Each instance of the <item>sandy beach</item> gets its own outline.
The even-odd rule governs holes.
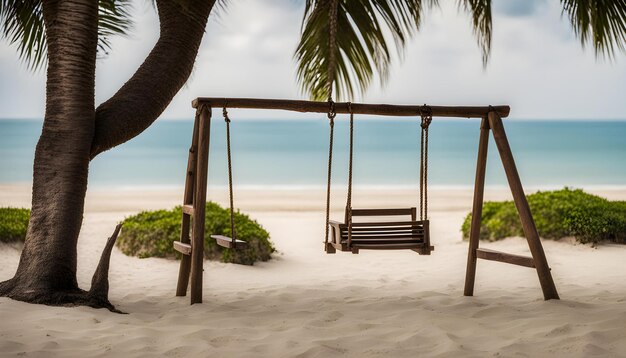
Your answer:
[[[371,252],[327,254],[323,253],[324,190],[239,190],[236,194],[237,206],[256,219],[268,230],[279,251],[271,261],[250,267],[205,261],[204,304],[190,306],[188,297],[174,297],[178,266],[177,260],[128,258],[115,248],[111,259],[110,300],[127,316],[84,307],[70,308],[39,306],[0,298],[0,356],[57,357],[158,357],[407,357],[427,356],[450,357],[626,357],[626,247],[615,245],[588,246],[571,244],[571,240],[542,241],[562,300],[544,301],[534,269],[479,260],[475,297],[462,296],[468,243],[461,241],[460,225],[471,207],[472,189],[436,189],[431,190],[430,201],[431,239],[436,248],[432,256],[420,256],[412,252]],[[89,192],[79,246],[78,279],[82,288],[88,288],[101,250],[116,223],[127,216],[146,209],[169,208],[181,203],[182,188],[159,189],[95,189]],[[385,207],[417,202],[415,191],[356,189],[354,206]],[[30,207],[29,185],[0,185],[0,206]],[[11,278],[16,268],[20,253],[14,246],[0,246],[0,281]],[[495,243],[481,243],[485,247],[512,253],[529,254],[525,239],[511,238]],[[587,190],[614,200],[626,200],[626,189]],[[345,195],[342,188],[333,194],[333,217],[341,218]],[[506,189],[487,189],[486,200],[510,199]],[[225,190],[212,190],[207,196],[223,205],[227,200]]]

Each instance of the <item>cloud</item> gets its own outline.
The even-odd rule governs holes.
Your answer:
[[[531,16],[543,9],[546,4],[546,0],[493,0],[493,13],[497,15],[504,15],[514,17],[522,17]]]
[[[558,1],[533,0],[494,0],[494,34],[491,59],[486,70],[482,67],[480,51],[472,34],[469,16],[452,2],[441,2],[443,7],[426,13],[421,31],[409,42],[403,62],[394,61],[387,84],[383,89],[375,81],[362,100],[370,102],[447,104],[452,105],[474,104],[478,105],[507,103],[512,106],[512,116],[519,118],[626,118],[626,102],[622,99],[626,90],[626,55],[620,53],[614,62],[596,60],[593,51],[581,49],[580,43],[572,34],[571,25],[561,15],[561,5]],[[211,16],[192,77],[163,114],[162,118],[191,118],[194,112],[190,105],[192,99],[199,96],[263,97],[270,98],[303,98],[296,81],[293,54],[299,39],[302,14],[302,2],[286,0],[242,0],[230,2],[228,11],[219,16]],[[139,0],[136,11],[136,31],[128,38],[115,38],[110,56],[98,62],[96,95],[98,103],[107,99],[126,81],[143,61],[158,37],[158,21],[154,9]],[[33,75],[18,61],[14,48],[0,43],[0,118],[13,117],[41,118],[44,112],[45,92],[45,71]],[[246,110],[232,112],[239,118],[301,118],[302,114]]]

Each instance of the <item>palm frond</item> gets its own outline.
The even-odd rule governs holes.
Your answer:
[[[491,0],[460,0],[459,5],[471,13],[473,31],[476,37],[482,53],[483,66],[486,66],[489,58],[491,46],[492,34],[492,15]]]
[[[436,4],[435,0],[338,0],[336,17],[337,29],[334,45],[330,43],[330,8],[333,0],[307,0],[305,4],[305,12],[303,20],[301,39],[294,56],[297,62],[297,76],[302,90],[315,100],[325,100],[329,95],[330,89],[339,98],[353,98],[357,92],[363,93],[371,83],[375,73],[379,76],[383,85],[387,77],[394,47],[400,53],[407,39],[419,26],[423,9],[423,1],[427,4]],[[390,46],[385,33],[390,34],[396,46]]]
[[[12,44],[17,44],[17,48],[19,56],[27,65],[32,70],[37,70],[45,63],[46,55],[45,29],[44,25],[41,0],[0,0],[0,36],[8,41]]]
[[[584,48],[590,42],[593,46],[597,57],[602,54],[611,58],[615,55],[616,50],[624,51],[626,48],[626,1],[622,0],[561,0],[563,7],[563,12],[567,14],[573,27],[575,33],[579,38]]]
[[[107,55],[111,47],[110,38],[116,35],[126,35],[132,29],[133,23],[131,16],[132,4],[132,0],[99,0],[99,12],[98,35],[98,51],[100,56]]]
[[[29,69],[35,71],[42,68],[46,61],[46,52],[47,48],[42,8],[42,0],[0,0],[0,37],[8,40],[10,44],[16,44],[19,58],[25,62]],[[132,6],[130,0],[99,0],[98,49],[100,54],[106,54],[110,47],[110,38],[115,35],[123,35],[128,33],[132,27],[130,10]]]

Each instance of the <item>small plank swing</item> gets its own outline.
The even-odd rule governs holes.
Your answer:
[[[330,220],[330,199],[332,167],[335,108],[334,102],[330,101],[330,107],[328,115],[330,129],[328,171],[326,201],[325,252],[332,255],[337,250],[358,254],[360,249],[375,250],[412,250],[422,255],[429,255],[434,248],[430,243],[428,212],[427,172],[428,168],[428,131],[432,118],[430,107],[424,105],[420,111],[421,122],[420,159],[420,170],[419,191],[420,195],[419,210],[419,220],[417,220],[417,207],[380,209],[364,208],[356,209],[352,208],[354,113],[351,102],[347,103],[349,115],[349,154],[347,198],[344,223]],[[355,222],[353,217],[375,217],[377,216],[406,217],[410,216],[410,220],[396,221],[363,221]]]
[[[234,218],[234,208],[232,170],[231,149],[230,122],[231,122],[225,105],[222,112],[226,126],[227,152],[227,158],[229,191],[230,219],[231,237],[223,236],[225,235],[212,234],[211,238],[215,239],[218,245],[227,248],[236,250],[239,249],[245,249],[248,245],[246,241],[240,240],[237,239],[236,228]]]

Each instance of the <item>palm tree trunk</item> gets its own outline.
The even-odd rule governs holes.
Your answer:
[[[128,82],[111,98],[96,109],[96,129],[92,147],[92,158],[98,154],[135,137],[151,125],[165,109],[190,76],[204,32],[208,17],[214,5],[215,0],[189,0],[185,8],[179,2],[170,0],[156,0],[160,23],[160,37],[153,49],[144,62]]]
[[[190,76],[204,31],[205,26],[214,1],[190,0],[187,7],[170,0],[157,0],[161,29],[160,39],[144,63],[133,76],[115,95],[96,110],[94,103],[95,81],[95,65],[97,49],[98,2],[91,0],[43,0],[43,8],[48,46],[48,62],[46,111],[42,133],[36,149],[34,167],[32,209],[26,241],[15,276],[10,280],[0,283],[0,295],[27,302],[57,305],[84,305],[116,309],[108,302],[108,262],[116,233],[111,237],[105,248],[89,292],[79,289],[76,278],[77,262],[77,241],[82,222],[90,159],[99,153],[134,137],[152,124]]]
[[[83,216],[84,201],[86,192],[91,143],[93,138],[95,117],[94,99],[95,85],[95,66],[97,46],[98,2],[91,0],[43,1],[43,8],[48,48],[48,61],[45,118],[41,136],[36,148],[34,164],[32,209],[27,236],[15,277],[0,285],[0,295],[24,301],[36,303],[61,304],[70,303],[85,292],[78,288],[76,277],[77,256],[76,247]]]

